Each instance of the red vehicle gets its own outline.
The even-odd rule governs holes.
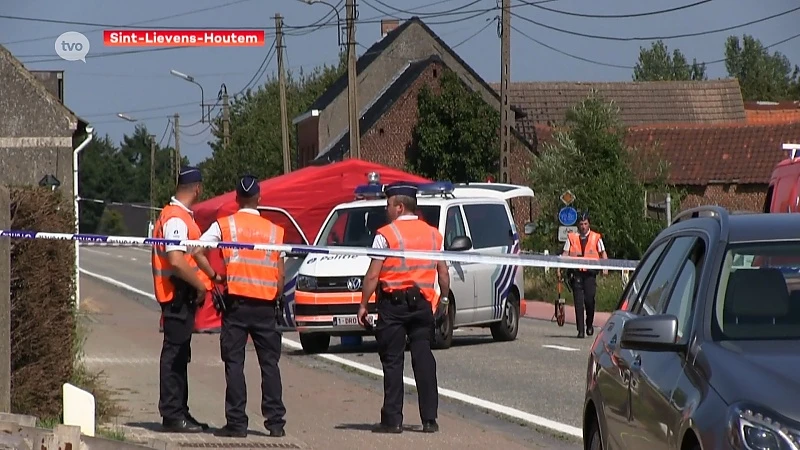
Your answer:
[[[788,158],[780,162],[775,168],[772,173],[764,205],[763,212],[768,213],[787,213],[800,212],[800,144],[783,144],[783,150],[790,152]]]

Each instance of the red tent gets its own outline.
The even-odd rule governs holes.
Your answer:
[[[312,166],[260,182],[261,196],[261,206],[276,207],[284,209],[294,218],[311,245],[324,222],[330,212],[336,205],[353,200],[355,187],[367,183],[367,175],[371,172],[377,172],[380,176],[380,182],[386,184],[398,181],[405,181],[423,183],[429,180],[390,167],[355,159],[350,159],[322,166]],[[202,230],[206,230],[217,219],[228,215],[236,211],[235,190],[197,204],[193,208],[195,219]],[[198,312],[195,327],[197,332],[218,332],[220,325],[220,320],[209,299]],[[294,226],[283,214],[265,211],[262,215],[286,229],[285,242],[296,244],[304,243]],[[225,273],[220,251],[211,251],[208,259],[218,273]],[[287,304],[293,302],[293,290],[286,295]],[[294,282],[287,279],[288,284]]]

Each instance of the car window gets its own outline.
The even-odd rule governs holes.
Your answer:
[[[653,276],[650,280],[642,295],[637,308],[634,312],[640,315],[654,315],[662,312],[667,298],[667,290],[670,286],[670,284],[677,276],[689,252],[699,238],[691,236],[683,236],[675,239],[662,259]]]
[[[385,206],[374,206],[350,208],[336,210],[325,225],[319,237],[318,242],[323,245],[336,246],[370,247],[378,229],[384,226],[388,223]],[[418,215],[428,224],[438,229],[440,207],[426,205],[418,207]]]
[[[504,204],[473,204],[463,205],[464,212],[469,225],[473,248],[478,249],[492,247],[498,247],[509,246],[513,243],[510,234],[512,231],[512,227],[508,219],[508,213]]]
[[[705,254],[705,244],[703,240],[698,238],[695,242],[694,246],[683,263],[679,274],[673,286],[671,295],[666,303],[666,309],[658,312],[676,316],[678,320],[678,341],[681,342],[685,337],[688,338],[692,313],[694,309],[697,284]]]
[[[450,206],[447,211],[445,230],[445,234],[444,238],[446,247],[450,245],[455,238],[461,236],[466,236],[466,231],[462,214],[459,206]]]
[[[800,340],[800,268],[796,262],[800,256],[800,241],[774,241],[748,244],[732,244],[728,246],[715,297],[712,337],[716,340]],[[741,264],[749,260],[751,264]]]
[[[636,305],[639,295],[656,262],[663,252],[667,245],[668,241],[664,241],[652,250],[639,265],[638,270],[635,276],[628,284],[627,289],[617,308],[618,309],[629,310]]]

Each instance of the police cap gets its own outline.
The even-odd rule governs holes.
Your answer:
[[[412,184],[405,182],[396,182],[386,186],[384,189],[385,194],[387,198],[399,195],[415,198],[418,191],[418,187]]]
[[[202,178],[201,171],[196,167],[189,166],[185,166],[180,169],[178,180],[178,185],[184,185],[202,182]]]
[[[237,185],[236,190],[237,194],[241,197],[246,198],[252,197],[260,193],[260,189],[259,180],[255,177],[251,175],[244,175],[239,181]]]

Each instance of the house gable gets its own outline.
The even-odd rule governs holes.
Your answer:
[[[377,42],[360,57],[358,63],[358,79],[359,117],[363,117],[366,112],[404,70],[412,63],[426,60],[432,56],[440,58],[443,63],[457,74],[467,86],[479,94],[488,103],[499,110],[500,106],[499,95],[462,59],[422,21],[415,16],[387,34],[384,38]],[[305,114],[293,120],[297,125],[305,118],[314,116],[319,117],[318,134],[318,155],[327,152],[348,131],[347,77],[344,73],[309,109]],[[533,151],[535,144],[529,140],[526,145]]]
[[[85,125],[75,114],[62,104],[58,98],[54,95],[4,47],[0,44],[0,136],[9,138],[24,137],[51,138],[58,137],[71,138],[81,123]],[[65,146],[72,147],[72,142]]]

